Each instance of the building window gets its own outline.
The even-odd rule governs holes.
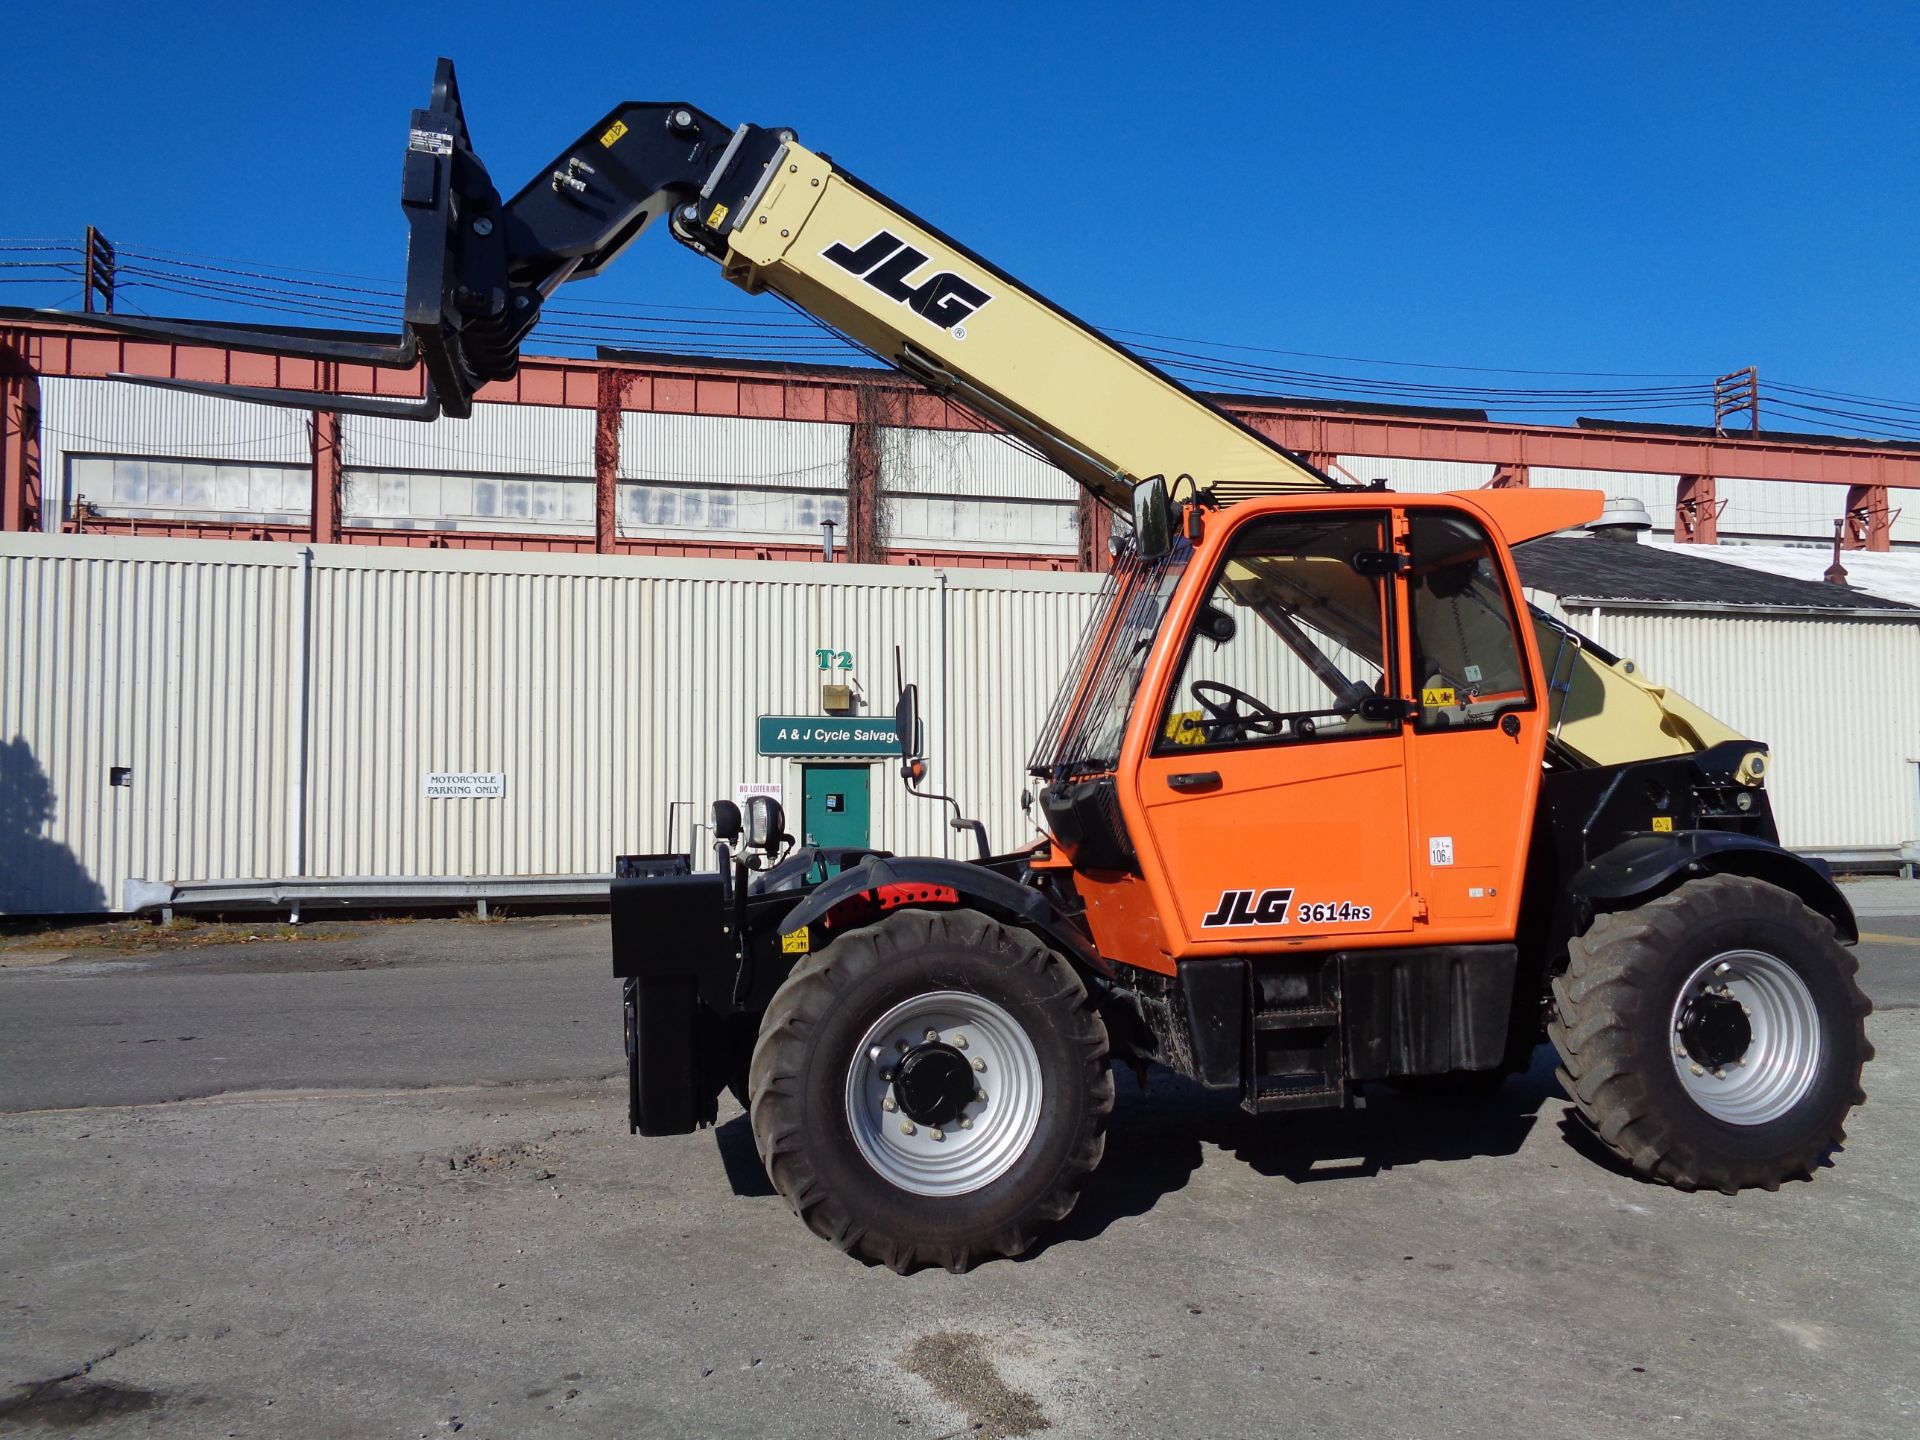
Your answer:
[[[69,456],[66,463],[68,494],[97,506],[103,515],[143,519],[177,519],[241,523],[304,521],[309,514],[311,473],[307,466],[107,456]]]

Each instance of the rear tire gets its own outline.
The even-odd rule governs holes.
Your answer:
[[[1713,1188],[1728,1194],[1810,1175],[1844,1140],[1844,1119],[1862,1101],[1861,1070],[1873,1053],[1863,1024],[1872,1007],[1855,982],[1858,961],[1836,939],[1832,924],[1782,889],[1745,877],[1721,875],[1694,880],[1634,910],[1601,915],[1569,948],[1569,969],[1552,983],[1554,1006],[1547,1032],[1562,1061],[1559,1080],[1597,1136],[1642,1174],[1686,1190]]]
[[[906,911],[840,937],[799,964],[776,994],[763,1022],[750,1069],[751,1121],[759,1152],[776,1187],[809,1227],[844,1250],[903,1272],[931,1263],[962,1272],[981,1259],[1024,1252],[1044,1225],[1066,1216],[1101,1157],[1114,1091],[1106,1030],[1072,967],[1032,936],[970,911]]]

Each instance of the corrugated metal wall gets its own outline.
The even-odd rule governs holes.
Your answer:
[[[613,854],[666,848],[668,803],[682,801],[677,840],[739,781],[779,781],[798,826],[800,767],[754,753],[757,714],[818,712],[817,649],[853,652],[868,713],[887,714],[894,696],[893,647],[921,688],[935,785],[952,789],[1003,845],[1032,834],[1018,808],[1026,754],[1100,582],[1099,576],[474,552],[315,547],[311,577],[307,874],[604,873]],[[304,550],[259,543],[0,535],[0,912],[117,908],[123,879],[275,878],[293,873]],[[1822,849],[1888,848],[1914,843],[1920,728],[1920,626],[1900,622],[1586,613],[1573,623],[1776,750],[1775,797],[1788,843]],[[905,852],[966,853],[940,806],[904,796],[885,762],[873,779],[873,841]],[[426,800],[424,775],[447,770],[505,773],[502,799]],[[131,767],[131,786],[109,784],[113,766]]]
[[[585,409],[538,405],[476,404],[470,419],[443,419],[430,423],[346,415],[341,420],[344,464],[372,469],[467,473],[496,473],[593,479],[595,412]]]
[[[1606,648],[1635,662],[1651,682],[1671,686],[1730,726],[1774,747],[1768,786],[1783,839],[1793,847],[1835,851],[1913,846],[1920,830],[1920,625],[1909,621],[1694,615],[1666,611],[1636,613],[1581,607],[1559,613]]]
[[[739,418],[650,412],[624,412],[621,417],[620,476],[624,479],[669,483],[758,487],[795,487],[845,493],[850,426],[835,423]],[[592,412],[579,411],[587,420],[586,473],[592,475]]]
[[[797,762],[757,756],[754,719],[761,713],[818,714],[817,648],[852,651],[868,713],[891,713],[894,646],[919,686],[936,773],[1005,842],[1021,834],[1021,766],[1101,577],[872,567],[718,563],[641,558],[383,550],[313,547],[306,872],[314,875],[600,873],[616,853],[665,849],[669,801],[681,801],[676,842],[741,780],[782,782],[797,826],[802,776]],[[0,874],[0,912],[118,908],[124,879],[273,878],[295,873],[292,838],[303,550],[239,543],[0,535],[0,817],[19,862]],[[905,796],[884,764],[873,781],[875,843],[925,854],[959,849],[939,805]],[[503,798],[449,801],[423,797],[428,771],[503,772]],[[131,788],[109,786],[109,766],[132,766]]]
[[[290,548],[222,541],[187,544],[13,535],[0,541],[0,913],[118,909],[121,880],[130,875],[267,877],[287,873],[290,864],[289,801],[293,754],[299,555]],[[113,767],[129,768],[129,785],[110,784]]]
[[[309,417],[301,412],[120,382],[52,377],[42,379],[41,444],[45,528],[55,530],[67,513],[72,496],[66,493],[67,458],[76,454],[131,455],[238,462],[311,463]]]

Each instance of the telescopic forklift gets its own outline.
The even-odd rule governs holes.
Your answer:
[[[521,343],[558,285],[598,273],[655,221],[748,292],[773,292],[1034,448],[1133,523],[1030,758],[1043,839],[974,860],[794,848],[777,802],[716,803],[717,871],[684,854],[621,857],[612,884],[613,973],[623,979],[631,1126],[644,1136],[683,1133],[714,1122],[723,1088],[741,1100],[771,1179],[809,1227],[852,1253],[902,1269],[1016,1254],[1069,1209],[1101,1157],[1115,1062],[1161,1064],[1262,1114],[1357,1105],[1370,1084],[1466,1093],[1525,1067],[1544,1034],[1577,1114],[1640,1174],[1685,1189],[1771,1188],[1812,1173],[1839,1145],[1869,1057],[1852,911],[1823,865],[1781,848],[1767,798],[1767,751],[1524,601],[1512,547],[1598,516],[1597,491],[1512,490],[1412,495],[1339,483],[1072,317],[780,128],[725,124],[686,103],[622,103],[504,202],[472,148],[451,64],[443,60],[405,146],[402,204],[411,226],[403,336],[385,344],[209,330],[212,344],[426,370],[420,402],[193,384],[240,399],[423,419],[470,414],[476,390],[514,374]],[[905,685],[895,719],[909,788],[923,782],[916,689]],[[122,330],[195,339],[193,325],[95,317]]]

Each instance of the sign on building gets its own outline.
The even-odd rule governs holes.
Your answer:
[[[758,718],[758,750],[761,755],[827,758],[899,754],[898,734],[892,717],[850,716],[763,715]]]
[[[736,802],[743,811],[749,798],[758,795],[768,796],[784,807],[784,786],[780,783],[756,782],[738,782],[736,786]]]
[[[504,773],[453,772],[428,772],[424,778],[423,796],[429,799],[458,798],[504,798]]]

